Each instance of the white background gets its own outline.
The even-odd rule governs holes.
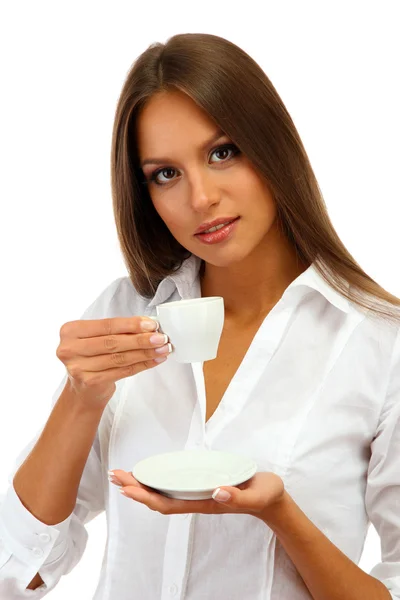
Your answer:
[[[400,297],[398,255],[400,101],[397,2],[336,1],[332,2],[211,2],[91,2],[87,1],[2,3],[0,17],[1,94],[0,99],[0,153],[1,332],[0,493],[5,493],[14,459],[48,417],[51,398],[65,371],[55,354],[61,324],[77,318],[112,280],[127,274],[118,245],[111,203],[109,158],[114,111],[125,76],[136,57],[155,41],[164,42],[175,33],[195,32],[219,34],[242,47],[262,66],[281,96],[300,133],[323,192],[332,221],[341,239],[364,270],[390,292]],[[105,542],[105,515],[88,524],[89,539],[85,555],[71,574],[63,578],[50,596],[55,599],[91,598],[97,585]],[[368,571],[380,558],[379,538],[371,527],[360,566]]]

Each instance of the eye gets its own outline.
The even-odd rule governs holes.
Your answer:
[[[168,176],[167,174],[176,171],[173,167],[165,167],[155,171],[150,175],[149,179],[149,183],[153,183],[159,186],[165,185],[174,180],[173,177]],[[221,153],[228,154],[228,157],[225,156],[222,160],[214,161],[218,163],[225,162],[232,159],[236,155],[240,154],[240,150],[233,144],[227,144],[220,146],[211,151],[211,155],[214,154]],[[161,173],[165,178],[166,176],[166,180],[159,180],[159,176]],[[229,155],[230,151],[231,155]]]
[[[211,152],[211,154],[216,154],[220,152],[224,153],[228,153],[228,156],[217,162],[226,162],[226,161],[231,159],[237,155],[240,154],[240,151],[235,144],[226,144],[221,146],[220,146]],[[233,154],[229,155],[229,153],[230,152]]]

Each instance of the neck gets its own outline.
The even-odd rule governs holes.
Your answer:
[[[209,296],[220,296],[224,297],[225,315],[225,321],[239,325],[246,326],[253,324],[264,318],[280,299],[286,289],[309,265],[302,263],[293,248],[286,239],[281,236],[278,243],[261,253],[254,252],[243,260],[221,267],[205,263],[200,280],[202,297]]]

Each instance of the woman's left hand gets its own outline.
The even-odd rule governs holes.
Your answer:
[[[143,504],[152,510],[165,515],[196,513],[208,514],[239,513],[249,514],[262,519],[266,516],[270,507],[276,505],[284,496],[284,485],[282,479],[277,475],[271,472],[258,472],[248,481],[235,487],[224,486],[218,489],[222,492],[227,492],[231,496],[226,500],[220,499],[219,494],[215,499],[199,500],[178,500],[169,498],[148,487],[141,484],[134,478],[132,474],[122,470],[113,470],[115,481],[110,480],[121,488],[127,497]]]

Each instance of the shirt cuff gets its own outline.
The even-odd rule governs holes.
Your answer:
[[[47,525],[43,523],[28,511],[19,498],[12,483],[11,484],[0,507],[0,536],[5,547],[22,562],[30,566],[34,566],[38,569],[42,565],[58,559],[65,551],[68,545],[68,532],[72,514],[63,521],[54,525]]]

